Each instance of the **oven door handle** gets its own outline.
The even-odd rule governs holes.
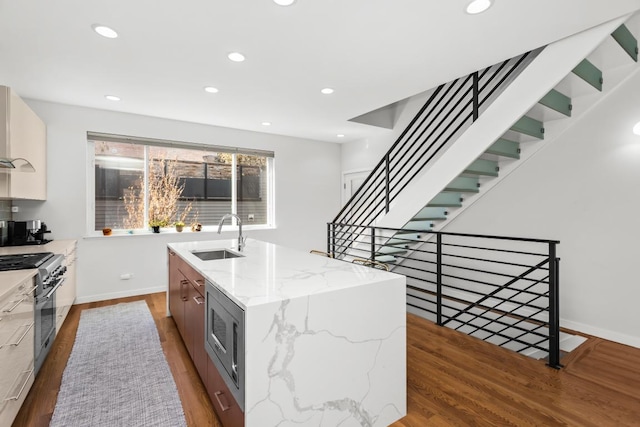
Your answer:
[[[47,299],[51,298],[51,297],[65,281],[66,280],[66,276],[65,278],[62,278],[54,287],[54,288],[45,295],[44,298]]]

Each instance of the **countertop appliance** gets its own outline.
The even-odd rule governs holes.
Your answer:
[[[0,271],[5,271],[27,269],[38,269],[35,279],[35,327],[34,331],[35,337],[34,342],[35,348],[35,373],[37,373],[47,355],[55,337],[56,311],[55,293],[65,280],[66,267],[63,265],[64,255],[48,252],[0,255]]]
[[[4,229],[6,228],[6,237],[0,239],[0,245],[5,246],[38,245],[45,244],[51,241],[51,240],[44,238],[46,234],[51,233],[46,224],[40,220],[30,220],[28,221],[5,221],[6,227],[2,227],[2,233],[4,233]]]
[[[205,347],[208,354],[240,408],[244,412],[244,311],[210,282],[206,280],[206,326],[205,330],[206,336]]]

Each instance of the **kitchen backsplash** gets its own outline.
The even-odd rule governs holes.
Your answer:
[[[10,220],[12,219],[11,206],[12,206],[11,201],[0,201],[0,221],[5,221]]]

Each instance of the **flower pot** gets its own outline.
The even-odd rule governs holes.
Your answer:
[[[104,236],[108,236],[112,234],[112,229],[110,228],[103,228],[102,231]]]
[[[183,227],[185,226],[181,225],[176,225],[175,227],[177,232],[181,232],[183,231]]]
[[[153,233],[159,233],[160,231],[160,226],[152,226],[152,229]]]

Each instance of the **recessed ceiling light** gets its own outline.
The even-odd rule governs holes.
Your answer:
[[[492,5],[492,1],[490,0],[475,0],[470,3],[469,4],[466,9],[466,12],[470,14],[477,14],[481,13],[485,11]]]
[[[217,93],[220,91],[217,88],[209,86],[205,87],[204,86],[204,91],[208,92],[209,93]]]
[[[111,28],[103,25],[97,24],[92,25],[93,30],[100,35],[107,38],[117,38],[118,36],[117,32]]]
[[[241,62],[245,60],[245,56],[242,54],[238,52],[232,52],[228,54],[228,58],[232,61],[237,62]]]
[[[267,121],[260,123],[264,126],[270,126],[271,124],[271,122],[266,122]]]
[[[104,97],[108,100],[113,101],[120,101],[121,99],[120,97],[113,95],[107,95]]]
[[[334,89],[330,88],[323,88],[321,91],[321,93],[326,94],[332,94],[334,91]]]
[[[277,5],[284,6],[288,6],[293,4],[297,0],[274,0],[274,1]]]
[[[637,135],[640,135],[640,122],[638,122],[633,128],[633,133]]]
[[[339,138],[343,138],[346,136],[343,134],[337,134],[336,136]]]

